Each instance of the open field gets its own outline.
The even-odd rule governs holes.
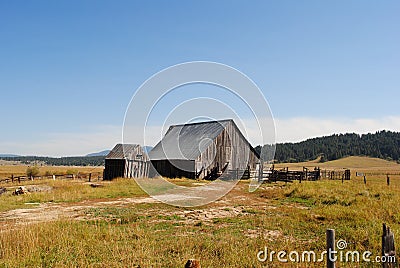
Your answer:
[[[102,173],[104,168],[100,166],[93,167],[95,166],[84,166],[86,167],[78,166],[38,166],[41,175],[45,175],[46,173],[51,174],[81,173],[87,174],[90,173]],[[26,175],[26,171],[29,165],[25,165],[17,164],[11,165],[6,162],[0,165],[0,178],[12,177],[11,175],[17,176]]]
[[[203,267],[323,267],[324,263],[289,263],[285,265],[279,262],[261,262],[257,260],[257,253],[266,247],[270,250],[302,251],[313,250],[319,253],[325,249],[325,230],[333,227],[336,231],[336,238],[348,241],[348,250],[371,251],[374,257],[380,253],[382,222],[388,223],[397,239],[400,235],[400,176],[391,176],[391,185],[387,187],[385,176],[371,176],[365,186],[362,178],[352,176],[352,180],[343,182],[329,180],[266,184],[252,194],[248,192],[248,181],[242,181],[227,195],[214,203],[193,209],[168,206],[149,198],[132,180],[124,179],[101,183],[105,187],[91,188],[88,183],[74,181],[50,181],[26,182],[51,186],[53,190],[15,197],[8,192],[0,196],[0,267],[183,267],[187,259],[194,258],[199,259]],[[353,263],[340,263],[337,267],[379,267],[379,265],[362,263],[358,266]],[[397,166],[375,167],[374,172],[400,171]],[[180,179],[177,184],[193,186],[203,182]],[[359,165],[360,169],[369,168],[356,162],[352,165]],[[323,163],[332,167],[338,163]],[[4,184],[11,189],[17,185]]]

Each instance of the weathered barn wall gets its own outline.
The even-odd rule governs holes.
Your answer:
[[[104,180],[111,180],[118,177],[129,178],[143,177],[147,177],[148,175],[150,163],[147,154],[145,153],[140,145],[132,144],[117,144],[106,157],[105,161]]]
[[[165,177],[174,178],[180,178],[182,177],[195,179],[195,161],[193,160],[170,160],[166,159],[164,160],[151,160],[151,163],[157,172],[157,173],[152,172],[151,177],[158,175]]]
[[[123,177],[132,178],[147,177],[148,175],[149,165],[150,165],[149,161],[135,160],[126,160],[125,171],[124,175],[125,174],[127,174]]]
[[[105,180],[111,180],[114,178],[120,177],[124,177],[125,164],[125,160],[123,159],[106,159],[105,164],[105,168],[103,178]]]
[[[216,167],[220,170],[228,163],[228,170],[244,170],[248,168],[253,171],[256,167],[256,164],[259,163],[259,159],[254,150],[242,134],[235,124],[231,121],[226,125],[224,130],[215,138],[214,143],[210,144],[207,148],[196,160],[196,172],[201,172],[200,178],[206,176],[212,169]]]

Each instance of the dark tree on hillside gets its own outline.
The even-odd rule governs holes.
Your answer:
[[[49,157],[27,156],[22,156],[20,157],[1,157],[0,159],[4,160],[13,161],[20,161],[23,163],[29,164],[35,162],[42,162],[48,165],[54,165],[75,166],[100,166],[104,165],[105,160],[105,156],[94,156],[88,157],[84,156],[80,157],[67,157],[55,158]]]
[[[275,160],[279,162],[298,162],[312,160],[320,156],[323,156],[323,161],[335,160],[347,156],[360,156],[360,155],[400,161],[400,132],[383,131],[379,131],[374,134],[370,134],[359,135],[354,133],[346,134],[338,134],[310,139],[297,143],[280,143],[276,144]],[[257,146],[256,150],[261,152],[261,146]]]

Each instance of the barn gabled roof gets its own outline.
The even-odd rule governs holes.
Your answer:
[[[171,125],[162,140],[148,153],[151,160],[170,159],[178,159],[195,160],[213,141],[227,126],[228,124],[232,123],[240,133],[240,131],[232,119],[226,119],[228,120],[211,121],[178,125]],[[247,141],[243,135],[241,136]],[[250,145],[249,143],[250,148],[254,150]]]
[[[106,157],[106,159],[119,159],[132,158],[135,151],[136,150],[141,146],[137,144],[117,144],[109,153]]]

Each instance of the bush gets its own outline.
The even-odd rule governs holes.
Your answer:
[[[38,167],[36,166],[31,166],[33,167],[28,167],[26,171],[26,175],[29,177],[33,177],[38,176],[40,172]]]

